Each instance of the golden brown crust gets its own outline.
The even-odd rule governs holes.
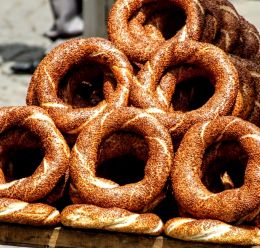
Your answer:
[[[165,234],[168,236],[179,239],[189,241],[224,244],[241,245],[260,245],[260,229],[256,227],[248,226],[233,226],[217,220],[206,219],[198,220],[190,218],[173,218],[166,223],[164,229]]]
[[[100,229],[112,231],[130,233],[143,234],[154,235],[158,235],[162,232],[163,228],[163,223],[157,215],[153,214],[141,214],[133,213],[123,209],[114,207],[115,208],[103,208],[92,205],[82,204],[76,204],[68,206],[62,211],[61,216],[61,221],[63,225],[72,227],[76,228],[93,229]]]
[[[46,204],[40,203],[29,203],[22,201],[14,199],[6,198],[0,198],[0,222],[16,223],[28,225],[39,226],[52,226],[58,224],[60,221],[60,214],[57,209]]]

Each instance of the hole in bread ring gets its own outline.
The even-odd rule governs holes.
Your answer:
[[[144,169],[147,159],[148,153],[148,149],[147,145],[144,140],[140,135],[135,134],[131,132],[126,132],[120,131],[114,133],[109,137],[103,141],[100,147],[100,152],[96,169],[96,176],[111,180],[119,184],[119,185],[123,185],[137,182],[143,179],[144,175]]]
[[[179,6],[173,2],[165,1],[158,1],[157,3],[153,2],[143,5],[129,21],[129,29],[132,35],[137,39],[149,43],[153,42],[157,43],[162,42],[174,36],[185,25],[186,19],[186,15],[184,10]]]
[[[65,104],[71,105],[73,109],[90,107],[94,107],[98,105],[101,101],[106,100],[103,90],[106,76],[106,74],[112,74],[107,67],[96,64],[87,63],[82,65],[78,65],[71,69],[61,81],[60,85],[59,83],[58,97],[63,100]]]
[[[260,130],[254,125],[239,118],[228,116],[223,117],[219,117],[211,121],[195,124],[185,135],[175,156],[173,169],[171,174],[174,195],[177,201],[184,210],[196,218],[205,218],[221,220],[227,222],[233,222],[238,221],[252,212],[259,207],[260,201],[260,192],[259,162]],[[237,141],[241,146],[248,157],[247,165],[246,166],[243,185],[238,188],[226,190],[215,194],[209,191],[202,182],[201,168],[203,155],[207,147],[213,143],[224,140]]]
[[[167,72],[162,78],[159,86],[156,90],[161,106],[165,105],[164,108],[169,111],[180,111],[185,112],[197,109],[206,103],[214,93],[215,83],[212,77],[204,70],[193,65],[189,66],[184,65],[179,67],[175,67]],[[253,79],[249,72],[240,61],[234,57],[229,57],[237,70],[239,78],[239,89],[231,115],[239,117],[243,119],[247,119],[254,106],[255,94]],[[158,95],[163,94],[164,98]]]
[[[229,189],[240,188],[244,183],[244,177],[246,165],[247,165],[248,157],[238,142],[222,141],[224,142],[218,142],[211,145],[206,149],[203,159],[202,167],[202,181],[209,191],[216,193]]]
[[[194,66],[189,67],[181,66],[182,67],[175,68],[171,70],[161,79],[160,83],[160,87],[157,87],[157,92],[161,88],[167,100],[167,107],[168,111],[177,111],[186,112],[197,109],[203,106],[210,98],[214,93],[215,89],[214,84],[215,84],[210,76],[206,71],[201,69]],[[174,90],[169,90],[169,85],[175,85]],[[158,98],[159,101],[162,98]]]
[[[41,149],[41,143],[39,139],[34,135],[24,129],[20,127],[18,128],[10,128],[9,130],[5,131],[0,134],[0,167],[3,173],[3,177],[6,183],[32,175],[35,170],[43,159],[44,155]]]
[[[81,38],[77,39],[72,39],[63,43],[52,50],[41,62],[37,68],[32,78],[27,95],[27,105],[39,105],[48,111],[58,128],[63,132],[75,135],[79,133],[82,128],[88,124],[90,120],[95,118],[102,113],[110,106],[115,107],[126,106],[128,103],[129,88],[132,81],[132,68],[126,56],[113,45],[110,41],[100,38],[90,38],[86,39]],[[58,97],[62,95],[59,91],[62,81],[74,67],[81,66],[88,62],[95,64],[105,65],[114,75],[117,85],[111,96],[99,102],[93,106],[87,106],[86,102],[82,106],[79,102],[67,101]]]
[[[91,125],[85,128],[79,135],[75,145],[72,150],[70,168],[72,182],[78,191],[80,196],[84,203],[93,204],[102,207],[117,207],[127,209],[131,211],[137,211],[142,209],[150,202],[155,199],[162,190],[166,182],[172,162],[173,149],[170,136],[166,130],[155,118],[143,111],[135,108],[128,107],[112,110],[106,113]],[[96,170],[99,148],[102,140],[119,130],[131,131],[142,136],[147,144],[149,151],[147,160],[144,171],[144,177],[141,181],[121,186],[110,180],[97,177]]]
[[[8,182],[6,182],[4,173],[1,168],[0,179],[0,197],[4,197],[22,200],[22,201],[31,202],[41,199],[49,194],[56,185],[59,180],[66,172],[70,153],[67,145],[64,139],[49,116],[41,109],[37,107],[4,107],[0,109],[0,118],[1,134],[13,128],[22,128],[29,132],[39,140],[44,156],[39,165],[31,175],[15,180]],[[17,143],[23,144],[23,136],[16,137],[18,138]]]

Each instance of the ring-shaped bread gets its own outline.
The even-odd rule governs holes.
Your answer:
[[[183,112],[188,111],[190,109],[196,109],[197,106],[202,106],[205,100],[210,99],[214,86],[213,87],[214,81],[207,82],[207,79],[210,79],[210,75],[206,71],[199,68],[194,68],[194,66],[182,66],[180,67],[176,67],[167,72],[160,81],[160,86],[156,88],[157,95],[161,94],[163,96],[158,99],[163,107],[168,111],[179,110]],[[232,110],[231,115],[239,117],[246,120],[254,108],[255,96],[255,92],[253,79],[248,70],[233,57],[230,57],[231,61],[235,66],[237,70],[239,78],[239,90]],[[179,84],[182,90],[178,91],[176,87]],[[182,82],[186,82],[186,87],[182,87]]]
[[[70,152],[68,147],[63,137],[52,120],[45,111],[38,107],[2,107],[0,110],[0,118],[1,134],[13,128],[22,128],[30,132],[38,138],[41,144],[42,150],[43,148],[44,157],[39,165],[32,175],[8,182],[6,182],[2,169],[0,169],[0,198],[11,198],[28,202],[33,202],[47,196],[55,187],[59,180],[65,174],[68,167],[68,163]]]
[[[139,109],[130,107],[113,109],[107,112],[96,121],[82,130],[78,137],[75,145],[72,150],[70,162],[70,171],[72,183],[76,188],[80,197],[84,203],[91,204],[101,207],[117,207],[132,211],[137,211],[141,210],[156,198],[161,192],[167,180],[172,163],[173,148],[170,136],[166,129],[152,116]],[[144,171],[144,179],[135,183],[120,185],[110,180],[96,176],[96,170],[99,147],[102,141],[118,130],[130,131],[142,135],[149,149],[148,156]]]
[[[212,219],[219,220],[226,222],[238,222],[253,213],[258,214],[260,206],[260,179],[259,175],[260,169],[259,165],[260,155],[259,146],[260,148],[260,131],[258,127],[248,122],[236,117],[228,116],[223,116],[210,121],[195,124],[185,135],[175,156],[173,169],[171,175],[174,196],[181,207],[183,209],[192,216],[196,218]],[[222,191],[218,193],[210,192],[200,179],[203,177],[201,168],[203,156],[207,148],[213,143],[223,140],[237,141],[241,146],[248,157],[244,178],[243,185],[237,188]]]
[[[148,60],[156,49],[163,43],[157,40],[151,40],[151,42],[144,42],[148,39],[139,39],[135,36],[132,35],[131,30],[129,30],[129,20],[143,5],[151,3],[157,4],[155,0],[117,0],[113,6],[110,12],[108,22],[108,27],[109,39],[133,61],[138,62],[144,62]],[[201,36],[203,31],[204,17],[204,8],[200,1],[191,1],[176,0],[172,1],[169,1],[169,4],[175,4],[179,7],[183,9],[186,15],[186,20],[185,25],[169,40],[175,40],[179,38],[184,39],[191,38],[189,39],[199,40]]]
[[[228,1],[226,0],[217,0],[215,1],[205,0],[204,3],[206,7],[207,11],[209,11],[213,17],[215,17],[219,24],[219,26],[216,33],[215,32],[215,37],[209,42],[217,46],[222,49],[226,52],[231,52],[236,44],[238,40],[240,31],[240,17],[233,5]],[[209,27],[209,29],[213,29],[211,28]]]
[[[41,62],[37,68],[31,80],[27,95],[27,105],[38,105],[45,109],[52,118],[59,129],[63,132],[71,134],[78,134],[82,128],[88,124],[94,118],[105,111],[108,106],[118,107],[128,105],[128,100],[129,90],[132,80],[132,68],[126,56],[120,51],[109,41],[102,38],[77,38],[65,42],[53,49]],[[60,82],[65,76],[68,71],[74,68],[78,65],[87,62],[95,63],[108,66],[114,75],[117,85],[113,95],[106,100],[99,102],[96,106],[92,107],[74,108],[70,105],[64,102],[58,95],[58,90]]]
[[[200,121],[212,119],[218,116],[229,114],[233,107],[238,91],[239,86],[238,75],[236,69],[229,59],[225,52],[218,48],[210,44],[190,40],[183,42],[165,42],[164,44],[143,67],[134,80],[130,95],[130,101],[134,106],[142,108],[152,114],[162,123],[167,127],[172,135],[182,136],[192,125]],[[167,102],[170,98],[163,98],[166,94],[161,91],[165,90],[160,86],[160,81],[165,72],[172,66],[186,65],[184,64],[194,65],[205,71],[211,76],[210,78],[215,86],[215,92],[205,104],[197,109],[188,112],[174,111],[167,110],[160,102]]]

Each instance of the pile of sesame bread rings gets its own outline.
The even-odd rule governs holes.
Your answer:
[[[108,15],[108,38],[79,38],[71,39],[57,46],[46,55],[35,70],[30,82],[26,100],[27,106],[0,107],[0,222],[5,222],[39,226],[51,226],[62,225],[74,228],[93,229],[148,235],[163,235],[182,240],[223,244],[248,245],[260,245],[260,37],[257,29],[240,15],[228,0],[116,0]]]

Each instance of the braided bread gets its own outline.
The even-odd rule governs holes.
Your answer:
[[[61,220],[62,224],[66,226],[70,226],[75,228],[96,229],[100,229],[112,231],[141,234],[158,235],[162,232],[163,228],[163,223],[157,215],[153,214],[141,214],[133,213],[123,209],[114,207],[115,208],[103,208],[92,205],[80,204],[75,204],[67,207],[62,211],[61,216]]]
[[[14,199],[6,198],[0,198],[0,222],[16,223],[28,225],[39,226],[50,226],[58,224],[60,221],[60,214],[57,209],[46,204],[38,203],[29,203],[22,201]]]
[[[206,219],[198,220],[190,218],[173,218],[166,223],[164,229],[165,234],[171,237],[179,239],[188,241],[207,242],[222,244],[247,245],[260,245],[260,229],[256,227],[244,226],[233,226],[217,220]]]

